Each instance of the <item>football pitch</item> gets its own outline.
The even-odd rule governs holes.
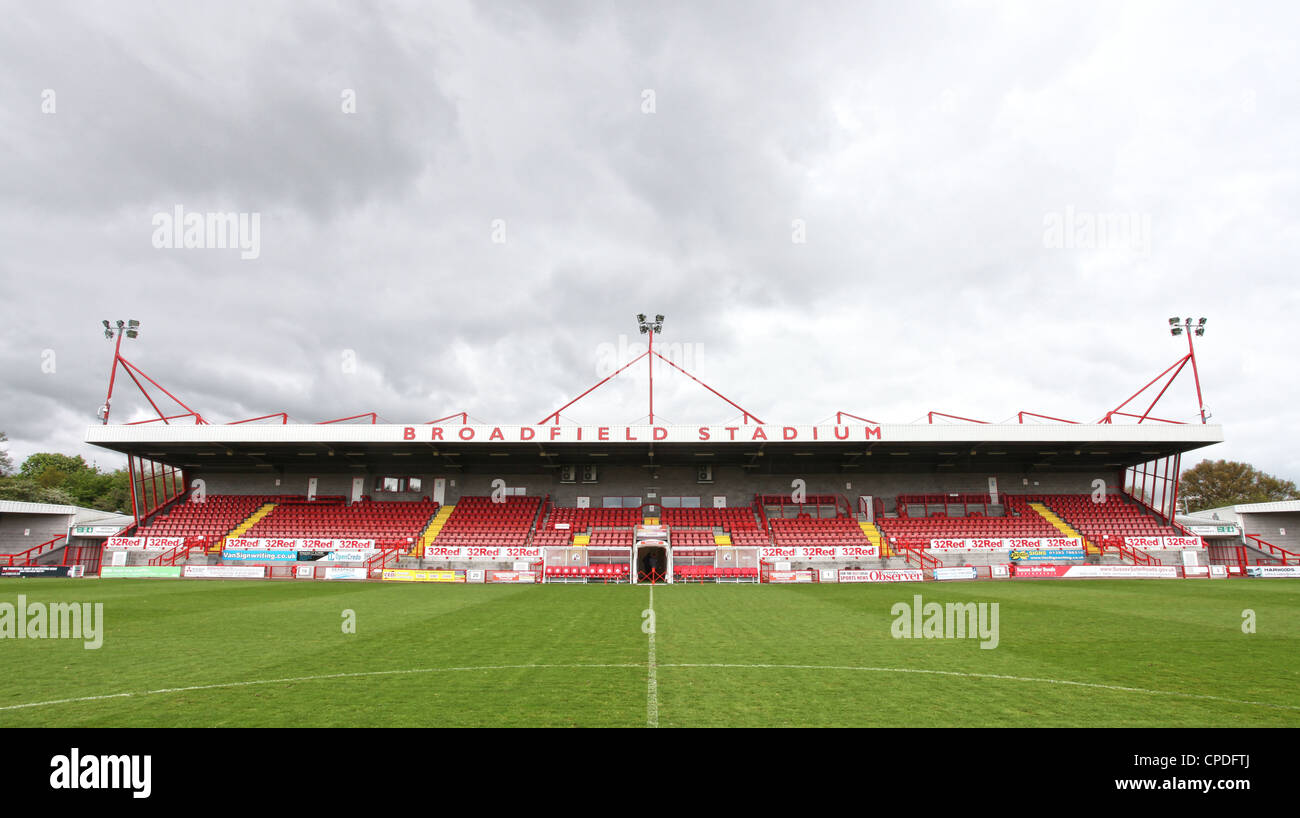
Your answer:
[[[347,582],[41,579],[0,581],[0,604],[102,603],[102,646],[89,650],[81,638],[0,638],[0,726],[504,726],[531,727],[1010,726],[1300,726],[1300,582],[1283,580],[1127,581],[1052,581],[847,585],[533,586]],[[895,638],[918,594],[924,603],[997,603],[996,647],[988,638]]]

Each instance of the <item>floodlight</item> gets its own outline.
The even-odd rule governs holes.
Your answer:
[[[1176,317],[1171,317],[1169,320],[1169,324],[1172,326],[1176,326],[1180,323],[1180,319]]]
[[[108,320],[103,320],[102,322],[105,329],[107,330],[111,328]]]
[[[130,319],[128,322],[128,328],[137,328],[140,326],[140,322],[134,319]],[[1204,320],[1201,321],[1204,323]]]
[[[1206,325],[1207,321],[1208,320],[1204,317],[1200,317],[1198,324],[1202,326]]]

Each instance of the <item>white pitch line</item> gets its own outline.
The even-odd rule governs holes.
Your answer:
[[[649,605],[651,627],[648,636],[648,669],[647,692],[647,728],[658,728],[657,669],[655,635],[657,624],[653,603],[653,583],[650,588]]]
[[[651,690],[656,690],[653,712],[648,706],[648,716],[653,716],[653,726],[657,726],[657,689],[654,681],[657,668],[703,668],[774,669],[928,674],[970,678],[1063,685],[1144,694],[1170,696],[1290,710],[1300,710],[1300,706],[1234,699],[1210,695],[1148,689],[1077,681],[925,669],[846,666],[706,663],[657,664],[651,647]],[[220,683],[70,698],[0,706],[0,712],[75,703],[239,687],[379,676],[523,669],[606,669],[643,667],[642,663],[613,663],[609,664],[539,664],[407,669],[343,673],[274,679]]]
[[[1116,691],[1180,697],[1293,710],[1300,710],[1300,706],[1233,699],[1211,695],[1149,689],[1075,681],[1004,675],[926,669],[843,666],[702,663],[698,664],[666,664],[660,666],[667,668],[715,668],[819,670],[930,674],[960,677],[1075,686]]]
[[[181,687],[70,698],[1,706],[0,711],[5,711],[92,701],[240,687],[351,678],[432,673],[525,669],[590,669],[613,668],[640,668],[641,663],[623,663],[619,664],[533,664],[466,667],[431,668],[343,673],[274,679],[219,683]]]

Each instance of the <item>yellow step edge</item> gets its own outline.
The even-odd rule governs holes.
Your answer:
[[[729,546],[733,544],[729,534],[715,534],[714,537],[715,545],[722,546]]]
[[[217,541],[210,550],[216,552],[221,551],[226,539],[241,537],[245,533],[268,514],[276,507],[276,503],[267,503],[262,505],[237,526]]]
[[[885,557],[893,556],[893,553],[884,538],[882,533],[874,523],[869,521],[859,521],[860,528],[867,537],[870,543],[878,548],[881,555]]]
[[[1028,505],[1064,535],[1073,538],[1077,538],[1083,541],[1086,554],[1099,554],[1101,550],[1079,532],[1067,523],[1048,507],[1039,502],[1032,502]]]
[[[444,505],[439,510],[419,538],[417,542],[416,552],[419,557],[423,557],[424,549],[435,541],[455,507]]]

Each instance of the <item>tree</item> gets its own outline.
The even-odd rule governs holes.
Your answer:
[[[23,463],[18,473],[10,476],[0,476],[0,499],[75,505],[102,510],[123,512],[130,508],[130,493],[129,480],[125,468],[106,473],[85,462],[82,457],[53,453],[38,453],[30,456]]]
[[[1212,461],[1206,460],[1184,471],[1181,476],[1181,492],[1191,510],[1199,510],[1248,503],[1266,502],[1293,499],[1300,495],[1295,483],[1262,472],[1248,464],[1224,460]]]
[[[13,465],[11,457],[3,445],[8,443],[6,434],[0,430],[0,477],[5,477],[13,473]]]

